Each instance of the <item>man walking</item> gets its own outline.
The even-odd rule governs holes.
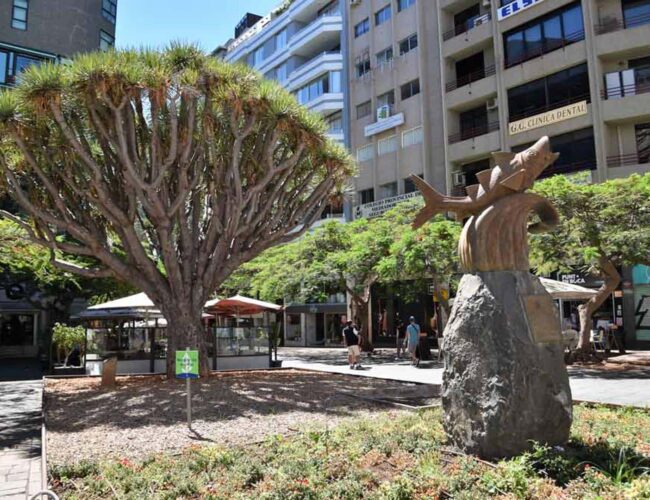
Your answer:
[[[409,319],[409,324],[406,333],[407,349],[411,357],[412,365],[419,366],[419,359],[416,355],[416,351],[419,343],[420,327],[416,322],[414,317],[412,315]]]
[[[343,333],[344,342],[348,350],[348,361],[351,369],[362,369],[362,368],[359,362],[360,354],[359,337],[356,333],[352,321],[347,321]]]

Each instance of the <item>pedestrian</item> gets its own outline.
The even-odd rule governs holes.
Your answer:
[[[416,354],[416,351],[419,343],[420,331],[420,326],[416,322],[415,317],[411,316],[409,319],[409,324],[406,330],[406,337],[407,349],[411,357],[411,361],[413,366],[419,366],[419,359]]]
[[[347,321],[343,333],[344,342],[348,350],[348,360],[350,369],[360,369],[362,368],[359,361],[360,355],[359,337],[355,331],[355,328],[352,321]]]
[[[396,347],[397,355],[397,359],[400,359],[402,355],[402,348],[403,338],[404,324],[398,312],[396,315],[395,322]]]

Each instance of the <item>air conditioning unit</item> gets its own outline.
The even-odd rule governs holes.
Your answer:
[[[384,105],[379,107],[378,107],[376,116],[378,121],[386,119],[390,117],[391,115],[391,109],[390,105]]]
[[[489,21],[490,17],[489,14],[485,14],[485,15],[478,17],[474,19],[474,27],[481,25]]]
[[[464,173],[460,172],[454,172],[453,174],[452,172],[452,177],[453,185],[456,186],[462,186],[466,184],[466,177]]]
[[[352,6],[352,7],[360,4],[361,2],[361,0],[350,0],[350,6]]]
[[[489,0],[483,0],[482,5],[485,8],[490,8],[491,6],[491,1]]]
[[[489,110],[494,110],[498,108],[498,103],[497,98],[494,98],[486,102],[486,109]]]

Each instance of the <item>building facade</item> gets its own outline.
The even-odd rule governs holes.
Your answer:
[[[348,146],[348,118],[344,111],[348,106],[346,54],[345,11],[344,0],[295,0],[284,4],[265,16],[247,13],[235,28],[233,38],[212,53],[229,62],[244,63],[256,69],[269,79],[275,80],[296,96],[298,101],[312,111],[321,114],[328,125],[328,136],[342,144]],[[347,306],[344,294],[335,294],[325,303],[288,303],[284,315],[284,330],[285,344],[296,346],[337,344],[341,342],[340,334],[347,312]],[[329,220],[345,221],[342,207],[328,207],[316,227]]]
[[[1,0],[0,5],[0,88],[14,86],[22,71],[32,65],[47,61],[60,62],[78,53],[102,49],[106,50],[114,44],[117,0]],[[51,322],[60,316],[62,311],[55,310],[56,297],[49,297],[28,283],[17,282],[10,276],[0,270],[0,357],[33,357],[39,354],[46,360],[49,347],[48,333]],[[74,313],[83,307],[83,301],[73,301],[66,313]],[[0,198],[0,205],[7,210],[16,210],[15,205],[6,199]]]
[[[0,86],[11,86],[24,69],[43,60],[56,61],[71,57],[76,53],[108,48],[114,46],[117,9],[117,0],[5,0],[0,3]]]

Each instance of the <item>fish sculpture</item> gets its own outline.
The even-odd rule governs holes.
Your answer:
[[[459,222],[469,217],[463,228],[459,243],[459,256],[461,267],[465,272],[511,270],[529,271],[527,233],[548,231],[559,222],[558,213],[548,200],[534,193],[526,193],[542,172],[558,158],[559,154],[552,152],[548,137],[543,137],[529,148],[516,154],[504,152],[493,153],[496,166],[476,174],[479,184],[466,186],[467,196],[463,197],[447,196],[440,193],[419,177],[411,177],[423,196],[426,204],[416,216],[413,225],[417,229],[438,213],[454,212]],[[538,220],[530,225],[530,213],[536,214]]]
[[[461,197],[442,195],[421,178],[414,175],[410,177],[424,196],[425,206],[415,218],[414,227],[420,227],[438,213],[455,212],[457,219],[461,221],[470,215],[475,215],[499,199],[517,192],[523,192],[532,186],[543,170],[558,158],[560,154],[551,152],[549,139],[545,135],[532,146],[524,151],[518,153],[498,152],[492,154],[496,164],[493,168],[481,171],[476,174],[479,184],[466,186],[467,196]]]

